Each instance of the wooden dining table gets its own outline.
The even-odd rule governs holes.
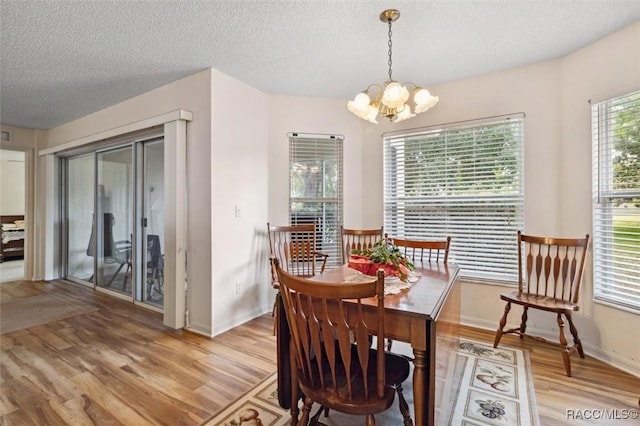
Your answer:
[[[459,269],[455,264],[416,263],[416,272],[420,275],[418,280],[397,294],[385,295],[385,336],[396,341],[409,343],[413,351],[413,381],[414,421],[416,426],[444,424],[449,416],[453,399],[449,397],[456,390],[452,387],[459,342],[460,304],[460,284],[458,278]],[[286,409],[291,409],[292,425],[297,421],[299,392],[295,372],[291,370],[290,333],[285,315],[279,313],[277,326],[278,354],[277,358],[278,370],[278,395],[280,406]],[[315,276],[310,279],[321,282],[351,282],[358,272],[344,265]],[[371,308],[372,314],[376,305],[375,297],[364,301],[365,309]],[[284,314],[284,309],[278,297],[278,311]]]

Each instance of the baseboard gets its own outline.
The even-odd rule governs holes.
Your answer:
[[[593,345],[586,341],[582,340],[583,349],[586,354],[598,360],[632,375],[636,377],[640,377],[640,366],[630,361],[615,354]],[[489,321],[481,319],[461,316],[461,324],[467,326],[495,332],[498,326],[498,321]],[[553,341],[558,338],[557,334],[546,330],[541,330],[534,328],[527,328],[527,332]],[[505,328],[514,328],[519,326],[519,324],[507,324]]]
[[[225,332],[233,328],[243,324],[264,314],[272,311],[271,305],[268,309],[264,308],[257,308],[253,310],[247,312],[240,316],[232,318],[228,321],[222,322],[215,324],[214,328],[212,332],[212,336],[215,336]]]

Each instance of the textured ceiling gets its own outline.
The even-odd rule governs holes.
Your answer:
[[[387,76],[387,27],[377,19],[381,11],[392,7],[400,10],[402,17],[393,25],[393,78],[402,81],[412,81],[428,87],[435,84],[563,56],[640,19],[640,0],[481,0],[383,1],[375,0],[237,1],[225,0],[193,1],[180,0],[148,1],[66,1],[0,0],[0,123],[21,127],[49,129],[207,68],[214,68],[268,93],[348,99],[371,83],[383,83]]]

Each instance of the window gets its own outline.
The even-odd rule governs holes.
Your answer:
[[[424,128],[409,134],[390,134],[384,136],[384,230],[391,236],[419,239],[439,239],[452,236],[450,259],[461,267],[461,276],[468,278],[517,282],[517,231],[523,227],[523,137],[523,116],[519,114],[492,120],[485,120]]]
[[[592,105],[593,155],[593,221],[594,231],[593,245],[594,295],[595,299],[640,312],[640,91]]]
[[[291,134],[289,144],[289,163],[290,177],[289,216],[291,225],[316,223],[317,245],[317,250],[329,255],[327,265],[336,266],[340,263],[340,229],[342,225],[343,181],[343,138],[334,136],[320,137],[308,137]]]

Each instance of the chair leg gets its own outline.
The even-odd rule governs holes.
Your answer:
[[[297,426],[306,426],[309,420],[311,406],[312,406],[313,402],[311,398],[306,397],[304,402],[302,414],[302,416],[298,422],[297,421]]]
[[[569,313],[565,313],[565,315],[568,321],[570,330],[571,333],[573,338],[574,344],[581,358],[585,358],[582,346],[581,341],[578,336],[578,332],[572,320],[572,315],[569,311]]]
[[[505,307],[504,313],[500,321],[498,330],[496,332],[493,348],[497,348],[503,334],[503,330],[506,324],[508,314],[511,308],[511,303],[509,302],[508,301]]]
[[[375,420],[374,416],[370,414],[369,413],[366,417],[366,421],[365,425],[368,426],[375,426],[376,423]]]
[[[319,418],[322,412],[328,409],[322,406],[321,406],[314,415],[310,418],[309,422],[309,426],[311,426],[324,425],[321,423],[319,423]]]
[[[411,418],[409,407],[403,395],[403,389],[401,384],[396,385],[396,391],[398,395],[399,407],[404,419],[404,426],[413,426],[413,422]]]
[[[559,338],[560,344],[562,348],[562,355],[565,369],[568,377],[571,377],[570,353],[570,349],[568,348],[567,341],[564,331],[564,323],[562,319],[562,314],[558,312],[557,317],[557,321],[559,329]]]
[[[277,293],[274,302],[272,310],[272,317],[274,318],[273,329],[273,335],[275,336],[277,335],[277,331],[278,311],[278,298],[280,297],[280,293]]]
[[[527,318],[528,320],[527,312],[528,314],[528,308],[527,306],[523,306],[523,312],[521,320],[520,331],[520,339],[523,339],[526,328]]]

